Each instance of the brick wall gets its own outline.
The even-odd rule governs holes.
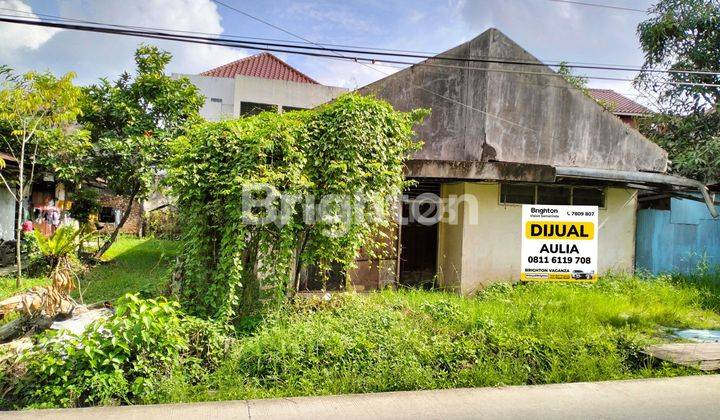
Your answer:
[[[142,213],[140,204],[136,200],[133,204],[130,216],[121,230],[121,233],[133,235],[139,235],[141,231],[142,221]],[[101,206],[106,207],[111,207],[120,210],[122,215],[126,208],[128,200],[126,197],[113,195],[105,192],[101,192],[99,199]],[[103,227],[100,232],[109,233],[114,229],[114,223],[101,223]]]

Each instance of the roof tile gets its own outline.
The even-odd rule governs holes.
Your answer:
[[[201,73],[199,74],[204,76],[233,78],[238,75],[289,81],[300,83],[319,84],[318,82],[269,53],[262,53],[241,59],[235,61]]]
[[[635,102],[619,93],[609,89],[588,89],[588,92],[591,97],[596,100],[600,100],[612,104],[611,112],[615,114],[622,114],[641,115],[650,114],[653,112],[639,103]]]

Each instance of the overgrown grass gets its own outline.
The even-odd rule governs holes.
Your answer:
[[[690,284],[665,277],[641,280],[635,277],[616,276],[593,285],[533,284],[494,287],[476,297],[466,298],[441,292],[407,291],[335,296],[328,302],[317,300],[301,303],[267,317],[251,335],[239,340],[222,366],[199,383],[189,385],[180,375],[166,381],[160,401],[192,401],[446,388],[548,383],[670,376],[698,373],[694,370],[651,361],[639,351],[644,345],[662,339],[665,327],[719,328],[718,287],[713,283]]]
[[[100,301],[114,300],[130,292],[140,292],[145,295],[152,296],[157,295],[159,289],[167,283],[174,259],[179,247],[177,242],[150,238],[121,237],[112,246],[103,257],[104,262],[96,265],[83,274],[80,279],[80,294],[77,290],[72,297],[79,299],[81,295],[84,302],[89,303]],[[25,278],[20,289],[15,289],[15,277],[2,277],[0,281],[0,299],[4,298],[33,286],[40,286],[48,284],[49,280],[44,277],[32,278]]]
[[[720,328],[720,278],[709,274],[688,276],[606,276],[594,285],[560,284],[498,284],[471,298],[437,291],[387,291],[365,294],[337,294],[328,300],[318,297],[301,299],[267,314],[246,331],[239,331],[220,364],[203,361],[204,349],[197,350],[198,363],[183,364],[152,379],[153,392],[144,396],[118,400],[130,403],[179,402],[428,389],[550,383],[672,376],[694,374],[699,371],[649,359],[640,350],[649,343],[668,340],[667,328]],[[108,252],[109,262],[92,268],[84,284],[86,301],[113,299],[127,291],[143,290],[152,295],[165,284],[178,244],[156,240],[124,238]],[[85,370],[69,371],[76,376],[96,374]],[[118,380],[129,380],[124,372],[117,372]],[[90,404],[105,400],[87,399],[83,404]]]

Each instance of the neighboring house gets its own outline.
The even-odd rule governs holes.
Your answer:
[[[588,89],[588,94],[597,101],[609,107],[609,111],[616,115],[625,123],[634,128],[638,128],[638,118],[653,113],[648,108],[630,99],[619,93],[609,89]]]
[[[205,98],[205,104],[201,110],[201,115],[209,120],[217,120],[255,114],[267,110],[281,112],[285,110],[308,109],[329,101],[347,90],[343,88],[323,85],[269,53],[256,54],[195,75],[183,74],[174,76],[184,76],[197,86]]]
[[[654,274],[673,272],[690,273],[702,267],[716,271],[720,266],[720,220],[713,218],[708,211],[702,196],[698,194],[686,195],[682,198],[671,192],[639,191],[636,236],[636,269]],[[631,127],[637,128],[638,118],[653,113],[649,109],[612,90],[604,89],[589,89],[588,93],[594,99],[609,107],[610,111]],[[709,187],[717,205],[720,185]]]
[[[432,108],[431,116],[417,130],[417,138],[424,141],[424,147],[414,154],[407,165],[406,176],[419,182],[408,194],[410,201],[424,192],[437,193],[445,200],[454,193],[478,202],[475,213],[468,202],[451,203],[439,209],[444,212],[456,212],[457,223],[440,222],[431,226],[412,224],[399,227],[399,241],[389,245],[385,258],[378,260],[358,260],[358,268],[349,274],[356,289],[371,289],[394,283],[411,286],[432,282],[447,289],[470,293],[496,281],[516,281],[520,277],[521,229],[521,204],[579,204],[600,206],[599,267],[601,273],[610,270],[630,271],[634,270],[636,217],[638,189],[674,194],[688,194],[707,189],[696,181],[667,175],[667,152],[606,111],[591,98],[571,86],[549,67],[491,62],[442,60],[431,58],[420,64],[409,67],[360,89],[363,94],[373,94],[388,101],[398,109]],[[492,57],[498,60],[541,63],[497,29],[490,29],[479,36],[442,54],[447,57],[475,58]]]

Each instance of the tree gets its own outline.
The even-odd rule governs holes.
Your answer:
[[[720,50],[720,5],[716,0],[661,0],[650,11],[651,17],[638,26],[638,34],[645,57],[643,69],[635,82],[636,87],[654,92],[662,108],[662,112],[641,121],[640,130],[668,151],[675,172],[707,182],[720,180],[720,118],[718,107],[720,103]],[[657,67],[669,69],[669,73],[652,72]]]
[[[116,239],[119,232],[130,216],[133,203],[147,195],[156,176],[168,155],[168,142],[185,131],[186,125],[199,119],[199,110],[204,100],[194,85],[186,78],[175,79],[165,74],[165,69],[172,58],[171,54],[152,46],[142,45],[135,52],[136,72],[134,77],[127,73],[122,74],[114,84],[105,79],[85,89],[86,99],[81,120],[89,130],[94,147],[93,155],[87,165],[92,168],[92,176],[103,179],[111,191],[117,195],[127,197],[127,205],[117,226],[95,255],[99,259]]]
[[[617,104],[604,100],[592,98],[589,92],[588,86],[588,79],[585,77],[573,74],[571,69],[568,65],[568,63],[563,61],[559,65],[557,72],[567,82],[574,88],[579,90],[589,97],[593,99],[602,107],[606,110],[612,112],[617,105]]]
[[[260,292],[271,293],[267,301],[279,301],[295,291],[300,270],[311,266],[325,277],[333,267],[351,268],[361,247],[371,256],[391,223],[389,198],[397,198],[405,185],[403,170],[406,158],[422,144],[413,140],[413,127],[427,115],[426,109],[398,113],[386,102],[353,94],[346,94],[316,109],[278,114],[269,112],[236,120],[199,124],[174,143],[168,181],[177,197],[183,230],[183,248],[174,286],[189,313],[230,322],[252,311],[262,297]],[[347,205],[352,205],[352,212],[346,212]]]
[[[16,286],[20,287],[22,270],[20,234],[24,213],[23,204],[30,192],[37,163],[51,170],[57,170],[61,178],[73,178],[79,170],[79,165],[70,164],[85,152],[88,145],[85,132],[76,128],[76,119],[80,111],[80,99],[82,94],[79,88],[73,85],[74,74],[70,73],[58,78],[49,73],[29,72],[23,75],[16,75],[6,69],[0,94],[0,135],[3,141],[2,147],[16,160],[18,165],[17,174],[9,179],[0,171],[0,178],[15,200],[17,208],[16,228],[17,236],[16,252],[17,266]]]

